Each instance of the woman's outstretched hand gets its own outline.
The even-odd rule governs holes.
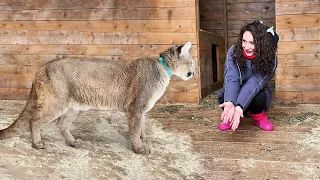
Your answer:
[[[221,104],[218,106],[222,108],[223,107],[224,109],[221,115],[221,120],[224,122],[222,123],[227,123],[228,121],[232,121],[234,115],[235,109],[234,104],[231,102],[225,102]]]
[[[243,115],[243,111],[241,107],[240,106],[236,106],[235,108],[233,117],[231,121],[231,128],[232,130],[236,130],[238,128],[240,121],[240,119],[244,117]]]

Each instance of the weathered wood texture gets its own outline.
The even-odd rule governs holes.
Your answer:
[[[199,48],[200,76],[201,99],[206,96],[212,93],[219,88],[221,88],[223,83],[223,67],[225,59],[225,47],[224,40],[222,37],[214,35],[215,34],[205,31],[201,30],[199,33]]]
[[[276,0],[276,19],[277,31],[280,37],[280,40],[278,52],[279,63],[276,80],[276,95],[278,99],[288,103],[320,103],[320,87],[319,89],[320,75],[320,2],[311,0]]]
[[[164,124],[166,129],[189,134],[192,138],[194,149],[202,154],[206,170],[203,179],[290,179],[318,179],[320,174],[319,163],[320,158],[319,151],[319,120],[319,105],[300,105],[284,106],[274,105],[268,112],[268,116],[275,126],[275,130],[271,132],[266,132],[253,125],[251,118],[246,117],[241,120],[239,127],[236,131],[229,131],[223,132],[218,130],[217,126],[221,122],[220,117],[221,110],[216,107],[216,97],[213,95],[211,99],[207,98],[199,105],[192,106],[190,105],[182,107],[178,112],[174,113],[169,111],[163,112],[164,107],[156,106],[151,116]]]
[[[210,31],[220,36],[228,36],[226,41],[227,47],[231,47],[236,41],[239,33],[242,26],[255,20],[260,20],[264,22],[264,24],[271,26],[275,26],[275,2],[272,0],[261,0],[257,1],[253,0],[226,0],[226,7],[223,0],[207,0],[205,1],[200,1],[200,28],[205,30]],[[226,14],[224,14],[224,8],[226,8]],[[226,18],[224,21],[224,16],[228,16]]]
[[[114,60],[130,60],[137,57],[153,55],[157,56],[160,52],[174,44],[183,44],[190,40],[193,44],[191,53],[197,60],[197,51],[196,0],[179,0],[175,1],[167,0],[123,0],[117,1],[95,0],[91,1],[79,0],[53,0],[19,1],[3,0],[0,5],[0,99],[26,99],[30,88],[34,73],[40,65],[52,59],[64,57],[96,57]],[[162,100],[173,102],[198,102],[199,92],[197,82],[199,78],[195,77],[194,83],[184,83],[185,89],[181,88],[181,80],[174,80]]]

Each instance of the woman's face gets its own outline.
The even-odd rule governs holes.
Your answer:
[[[255,49],[253,36],[250,31],[245,31],[242,38],[242,47],[244,51],[247,55],[247,56],[251,56],[255,54],[254,49]]]

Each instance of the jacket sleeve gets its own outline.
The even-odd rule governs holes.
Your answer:
[[[260,74],[254,75],[244,84],[240,91],[236,102],[242,106],[243,107],[243,111],[245,111],[250,104],[252,100],[261,90],[265,88],[267,84],[268,84],[275,74],[275,72],[277,65],[277,58],[275,58],[275,66],[272,72],[268,75],[263,76],[263,75]]]
[[[237,99],[240,89],[240,78],[238,66],[234,63],[232,56],[233,52],[233,47],[235,46],[232,46],[229,50],[227,54],[227,56],[224,68],[224,102],[226,102],[230,101],[234,103],[236,103]]]

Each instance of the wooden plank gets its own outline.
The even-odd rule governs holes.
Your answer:
[[[200,50],[200,54],[199,52],[200,56],[200,58],[205,59],[212,59],[212,51],[210,50]]]
[[[23,100],[28,98],[30,91],[30,89],[28,88],[23,88],[19,89],[13,88],[0,88],[0,99],[3,100]]]
[[[223,5],[223,11],[224,15],[223,19],[224,23],[224,42],[225,46],[224,44],[224,49],[226,49],[228,45],[228,36],[229,38],[228,30],[229,26],[228,28],[228,12],[227,8],[228,4],[226,3],[229,1],[225,0],[223,2],[224,7]]]
[[[199,50],[204,51],[211,51],[212,49],[212,44],[210,43],[200,43],[199,46]]]
[[[224,69],[224,65],[226,57],[226,46],[218,46],[216,50],[217,58],[217,71],[218,69],[217,75],[218,75],[217,77],[218,81],[224,82],[222,81],[224,81],[223,77]]]
[[[278,53],[281,54],[306,54],[319,53],[320,47],[320,40],[318,41],[302,41],[284,42],[279,42],[278,49]]]
[[[208,156],[205,156],[203,161],[207,163],[204,165],[214,173],[206,175],[206,179],[266,179],[284,179],[316,179],[319,177],[317,175],[319,171],[319,163],[301,162],[274,161],[265,161],[263,160],[250,158],[242,160],[234,159],[217,158]]]
[[[196,20],[170,20],[172,21],[164,20],[105,20],[103,21],[0,21],[0,30],[18,30],[20,31],[25,30],[40,31],[44,30],[51,31],[74,31],[97,32],[196,32]]]
[[[278,29],[277,28],[277,32],[281,41],[304,41],[311,40],[309,41],[316,40],[320,40],[320,26],[318,27],[314,27],[296,28]]]
[[[275,97],[285,103],[296,103],[315,104],[319,104],[320,102],[320,91],[276,91],[275,95],[277,96]]]
[[[199,3],[200,5],[205,4],[214,4],[223,3],[223,0],[201,0]]]
[[[275,98],[276,96],[277,100],[279,100],[284,103],[303,103],[303,99],[302,92],[300,91],[280,91],[276,90],[275,93]],[[276,82],[277,84],[277,79]]]
[[[320,2],[318,1],[313,1],[299,0],[301,1],[287,2],[281,2],[277,3],[276,10],[276,15],[280,15],[297,14],[320,14]]]
[[[320,102],[320,91],[314,91],[310,92],[301,92],[302,94],[302,103],[308,104],[312,103],[310,104],[319,104]]]
[[[310,163],[318,163],[318,159],[319,157],[318,152],[300,148],[301,145],[290,145],[289,149],[287,144],[261,143],[253,143],[231,142],[204,141],[194,141],[194,148],[199,150],[200,153],[205,154],[209,156],[217,158],[229,159],[237,159],[244,160],[253,159],[257,159],[265,161],[273,161],[296,162],[303,162],[307,161]],[[273,149],[272,154],[267,150],[271,148]],[[285,154],[296,154],[293,156],[288,156]],[[296,152],[296,149],[302,150],[299,153]]]
[[[278,65],[279,67],[292,66],[320,66],[320,53],[315,53],[313,54],[279,54],[278,57],[279,60]]]
[[[265,12],[270,11],[274,11],[275,9],[275,3],[273,2],[264,2],[258,3],[260,2],[250,3],[232,3],[228,2],[228,4],[227,8],[228,12],[261,12],[261,11]]]
[[[132,1],[124,0],[111,1],[101,0],[91,0],[90,2],[82,1],[77,1],[73,0],[69,1],[45,0],[29,1],[26,3],[23,1],[15,1],[3,0],[0,6],[0,10],[20,10],[39,9],[43,10],[52,9],[66,9],[70,10],[75,9],[93,9],[116,8],[137,8],[160,7],[184,7],[195,6],[195,0],[174,0],[176,1],[168,0],[130,0]]]
[[[254,131],[248,130],[242,130],[241,128],[244,124],[244,122],[239,122],[241,123],[239,127],[240,127],[239,131],[232,133],[226,133],[222,136],[221,137],[221,132],[217,129],[204,129],[200,131],[195,131],[191,133],[190,134],[193,140],[196,141],[208,141],[231,142],[241,142],[246,143],[244,142],[253,143],[267,143],[278,144],[299,145],[297,139],[302,136],[306,136],[311,132],[301,132],[297,133],[296,131],[292,132],[285,131],[279,130],[275,130],[271,133],[258,133]],[[252,121],[249,117],[248,119],[243,119],[243,121],[250,121],[247,125],[251,125]],[[272,121],[278,121],[275,119],[269,119]],[[276,126],[276,127],[281,125],[276,124],[277,122],[273,122],[277,125]],[[274,117],[278,117],[276,116],[271,116]]]
[[[228,40],[228,45],[230,46],[235,45],[238,39],[238,37],[229,37]]]
[[[221,21],[221,18],[222,20],[224,16],[223,12],[213,12],[215,13],[209,12],[200,12],[200,18],[202,22],[202,20],[211,21],[209,20]]]
[[[239,30],[245,25],[249,23],[251,23],[254,21],[250,20],[244,20],[241,19],[237,20],[232,20],[228,21],[228,29],[231,30]],[[275,19],[266,20],[262,18],[263,23],[267,25],[268,26],[275,26]]]
[[[210,13],[215,12],[223,12],[223,4],[221,3],[216,3],[212,4],[200,4],[199,9],[201,13],[204,12]]]
[[[277,28],[298,28],[315,27],[319,27],[320,25],[320,14],[304,14],[302,15],[285,15],[277,16],[276,19],[276,24]]]
[[[267,11],[259,12],[241,12],[243,13],[235,12],[228,12],[228,20],[239,20],[237,19],[246,20],[253,20],[251,21],[258,19],[267,20],[271,20],[275,18],[275,11],[271,10]]]
[[[318,78],[316,79],[307,79],[309,80],[303,79],[276,79],[276,91],[320,91],[320,79]]]
[[[196,110],[196,112],[189,110],[189,113],[182,113],[181,111],[176,115],[171,117],[171,119],[168,119],[168,115],[157,115],[156,118],[159,118],[163,124],[167,127],[175,130],[187,132],[189,133],[196,129],[200,131],[208,131],[208,128],[215,129],[220,132],[216,126],[221,122],[219,117],[221,114],[221,109],[219,108],[217,112],[214,108],[210,108],[205,114],[209,115],[209,119],[205,118],[202,120],[197,119],[195,120],[179,120],[183,117],[198,113]],[[241,121],[241,125],[237,131],[238,132],[243,131],[247,131],[260,132],[261,130],[257,127],[252,124],[252,120],[249,118],[245,118]],[[281,122],[281,120],[274,119],[274,123],[276,127],[274,131],[279,131],[292,132],[293,130],[293,126],[285,122]],[[294,127],[294,131],[298,133],[304,134],[306,132],[311,132],[314,126],[311,124],[308,126],[298,126]],[[215,117],[215,121],[212,124],[207,122],[211,117]],[[282,115],[277,112],[274,117],[278,117],[278,116],[282,117]],[[216,103],[216,99],[211,99],[209,102]],[[294,112],[287,112],[283,114],[297,114]],[[311,113],[307,110],[302,113]],[[296,112],[301,113],[301,112],[295,109]],[[213,98],[217,96],[211,96]],[[225,133],[231,133],[230,131]],[[290,146],[290,143],[286,144]],[[296,107],[301,107],[299,106],[293,106]],[[273,110],[273,108],[269,111]],[[270,114],[269,112],[268,110],[268,114]]]
[[[25,77],[34,77],[34,75],[37,69],[38,69],[37,66],[26,66],[8,65],[1,65],[0,68],[0,76],[2,77],[19,76],[23,75]]]
[[[205,42],[206,43],[217,45],[224,45],[224,41],[222,37],[216,36],[213,34],[212,33],[201,30],[200,30],[198,34],[199,36],[199,43]]]
[[[209,32],[216,36],[224,37],[224,30],[223,29],[219,30],[213,29],[202,29]]]
[[[318,79],[320,76],[320,66],[306,66],[302,67],[294,66],[296,67],[293,66],[289,67],[278,67],[276,73],[276,79],[285,80],[300,79],[304,79],[307,81],[311,79]]]
[[[240,33],[241,28],[240,30],[239,28],[238,30],[228,30],[228,35],[231,37],[238,37]]]
[[[43,44],[82,44],[169,44],[183,44],[188,41],[190,41],[195,44],[196,42],[196,33],[171,33],[165,32],[143,33],[124,32],[102,33],[95,33],[79,31],[0,31],[0,44]]]
[[[29,77],[0,77],[0,88],[16,88],[18,89],[23,88],[23,89],[27,88],[31,88],[32,84],[32,80],[35,78]]]
[[[25,54],[26,55],[75,55],[98,56],[131,56],[136,57],[157,55],[161,52],[169,48],[172,45],[141,45],[135,44],[137,45],[0,45],[0,54],[21,55]],[[197,46],[193,45],[191,48],[190,52],[193,56],[197,57]]]
[[[200,23],[201,30],[202,29],[206,30],[208,29],[223,30],[224,28],[224,23],[223,21],[209,20],[202,20]]]
[[[212,54],[212,51],[200,51],[200,70],[201,84],[201,88],[209,86],[213,83],[213,79],[212,58],[207,58],[204,56],[211,56],[208,54]],[[207,54],[209,55],[206,55]]]
[[[195,20],[195,7],[177,7],[175,8],[154,8],[116,9],[98,9],[100,10],[90,9],[76,10],[72,9],[68,10],[35,10],[13,11],[0,11],[0,21],[23,21],[30,20],[28,21],[55,20],[111,20],[140,20],[145,19],[170,20]]]

